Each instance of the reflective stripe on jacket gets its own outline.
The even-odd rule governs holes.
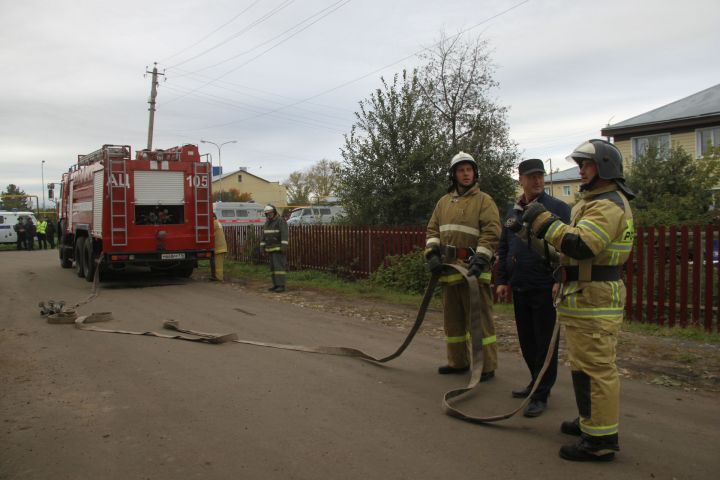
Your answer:
[[[266,220],[264,225],[263,234],[261,242],[265,252],[277,252],[281,251],[281,245],[288,245],[288,229],[285,220],[277,214],[272,220]]]
[[[477,183],[463,195],[459,195],[456,190],[443,196],[436,205],[427,227],[426,238],[426,246],[439,245],[452,245],[456,247],[471,248],[481,255],[491,260],[497,248],[501,231],[501,227],[498,209],[490,196],[480,190]],[[454,283],[462,279],[461,274],[455,274],[443,276],[439,280],[444,283]],[[482,281],[490,282],[490,272],[485,272],[479,277]],[[462,265],[464,261],[457,259],[454,263]]]

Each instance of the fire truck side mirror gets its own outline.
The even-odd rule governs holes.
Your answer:
[[[53,199],[54,197],[54,184],[51,183],[47,185],[48,189],[48,197],[49,199]]]

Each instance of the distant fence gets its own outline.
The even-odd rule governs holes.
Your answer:
[[[720,296],[720,264],[718,260],[720,228],[711,226],[638,227],[634,248],[625,268],[625,281],[627,290],[626,317],[631,320],[670,326],[698,326],[710,332],[718,332],[719,317],[718,300]],[[425,226],[372,226],[308,225],[289,228],[290,248],[287,256],[290,270],[309,269],[350,273],[362,277],[368,276],[382,265],[386,256],[406,254],[425,246]],[[250,263],[256,263],[265,259],[259,245],[262,231],[262,226],[232,226],[225,229],[230,258]]]

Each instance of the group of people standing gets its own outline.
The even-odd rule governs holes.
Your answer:
[[[612,461],[619,450],[619,378],[615,362],[617,337],[623,317],[626,290],[620,272],[631,252],[634,236],[632,213],[628,202],[635,194],[625,185],[622,154],[608,141],[593,139],[578,146],[567,158],[578,164],[581,180],[580,199],[572,208],[544,192],[544,163],[537,158],[520,162],[518,173],[522,194],[505,216],[510,221],[501,226],[499,212],[491,197],[479,189],[478,164],[471,155],[460,151],[450,162],[450,186],[447,194],[438,201],[427,228],[425,256],[428,268],[443,286],[443,307],[448,363],[438,368],[438,374],[462,374],[469,371],[470,322],[479,322],[483,337],[482,344],[483,364],[481,382],[494,378],[497,367],[497,350],[491,298],[491,270],[497,257],[496,292],[501,299],[513,299],[516,324],[522,354],[530,374],[529,382],[510,394],[518,399],[532,396],[523,415],[536,418],[546,410],[549,396],[557,374],[557,347],[549,352],[556,320],[563,324],[578,414],[576,419],[561,422],[561,433],[579,437],[577,442],[560,447],[559,457],[572,461]],[[470,312],[470,291],[465,277],[446,264],[463,265],[468,276],[477,278],[482,307],[479,312]],[[534,240],[539,240],[544,249],[530,248]],[[524,225],[524,236],[510,224]],[[552,264],[550,250],[559,254]],[[548,364],[544,374],[539,378],[547,358]]]
[[[49,244],[51,249],[55,249],[55,237],[56,231],[54,222],[52,220],[48,221],[43,217],[39,217],[37,225],[33,222],[32,218],[20,216],[13,228],[16,233],[17,238],[16,243],[17,250],[34,250],[35,240],[37,237],[38,249],[47,249]]]

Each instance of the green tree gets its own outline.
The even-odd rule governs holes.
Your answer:
[[[702,158],[695,160],[681,146],[675,146],[667,152],[658,152],[655,147],[651,147],[634,161],[627,177],[627,183],[637,196],[632,204],[636,225],[665,225],[695,223],[706,223],[717,217],[717,212],[711,208],[715,202],[713,191],[720,183],[720,158],[717,151],[711,151]]]
[[[32,209],[32,199],[26,196],[26,193],[14,184],[9,184],[5,190],[0,195],[0,205],[3,210],[11,210],[15,208],[19,210],[27,210]]]
[[[337,188],[339,181],[339,177],[341,166],[339,162],[322,159],[310,168],[306,175],[306,180],[311,192],[317,197],[321,198],[337,194]]]
[[[305,205],[309,203],[309,197],[311,189],[311,186],[308,182],[307,175],[301,171],[293,171],[283,183],[286,188],[288,196],[288,203],[291,205]]]
[[[491,91],[499,85],[493,78],[494,69],[489,52],[488,42],[479,38],[467,41],[460,36],[448,38],[443,33],[439,42],[421,57],[426,61],[421,74],[421,87],[426,100],[433,108],[437,116],[438,127],[447,139],[444,157],[448,159],[461,150],[472,154],[478,162],[480,188],[491,195],[501,211],[515,196],[515,181],[511,178],[520,155],[516,143],[510,139],[507,121],[507,107],[499,105],[491,98]]]
[[[443,191],[448,160],[443,154],[446,148],[444,138],[437,128],[432,109],[424,102],[416,70],[410,73],[403,71],[401,75],[396,74],[391,84],[381,77],[382,86],[359,104],[356,120],[341,149],[343,161],[340,173],[340,185],[338,195],[350,222],[365,224],[421,224],[427,222],[435,203]]]
[[[252,194],[248,192],[241,192],[236,188],[229,188],[231,189],[221,191],[213,191],[213,201],[220,201],[221,194],[222,192],[222,201],[227,202],[252,202]]]

